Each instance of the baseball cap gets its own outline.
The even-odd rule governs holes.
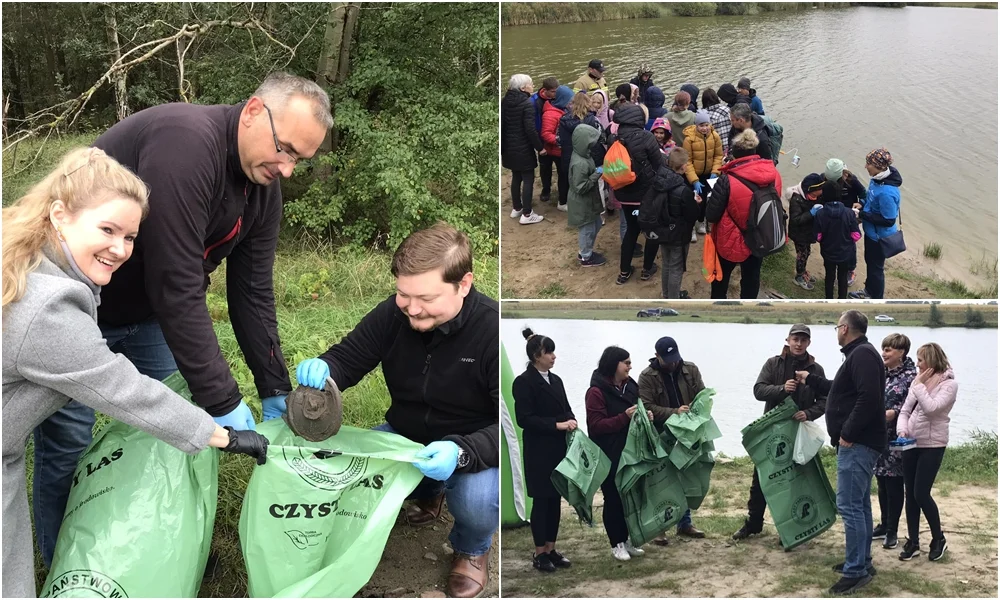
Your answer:
[[[605,70],[602,60],[598,59],[592,59],[589,64],[589,68],[598,70],[603,73]]]
[[[807,325],[799,323],[801,324],[794,324],[791,328],[789,332],[789,337],[796,334],[803,334],[811,339],[811,333],[810,329]]]
[[[682,361],[677,345],[674,339],[670,337],[662,337],[655,343],[655,353],[665,362]]]

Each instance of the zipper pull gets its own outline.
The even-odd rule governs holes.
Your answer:
[[[429,353],[426,357],[425,363],[424,367],[422,371],[422,375],[426,375],[428,371],[430,364],[431,356]]]

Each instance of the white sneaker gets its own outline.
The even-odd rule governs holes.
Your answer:
[[[524,215],[521,216],[519,221],[521,225],[533,224],[544,220],[543,216],[533,212],[531,214],[526,216]]]
[[[705,221],[698,221],[696,225],[696,230],[697,234],[702,235],[706,234],[706,225]]]
[[[511,214],[510,212],[510,217],[513,218],[518,218],[522,215],[522,211],[518,210],[512,210]]]
[[[692,230],[691,238],[690,242],[693,243],[697,243],[698,239],[696,230]]]
[[[568,205],[566,204],[559,204],[557,207],[558,210],[563,212],[567,212],[568,210]]]
[[[632,545],[631,540],[627,540],[624,544],[624,548],[629,555],[633,557],[637,557],[645,555],[645,551]]]
[[[622,561],[628,561],[631,557],[629,553],[626,549],[625,544],[620,543],[613,547],[612,548],[612,554],[615,559]]]

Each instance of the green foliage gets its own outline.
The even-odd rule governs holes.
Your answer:
[[[749,315],[745,315],[742,320],[743,325],[744,324],[755,324],[758,322],[754,319]]]
[[[927,325],[929,327],[939,327],[945,325],[944,320],[942,314],[940,310],[936,304],[931,304],[929,309],[929,313]]]
[[[926,244],[923,249],[923,254],[924,256],[933,260],[939,260],[943,253],[942,247],[936,243],[932,243],[930,244]]]
[[[758,13],[757,3],[753,2],[723,2],[718,4],[718,15],[754,15]]]
[[[503,26],[551,23],[585,22],[660,17],[664,8],[663,3],[647,2],[595,3],[578,2],[506,2],[501,4],[501,17]]]
[[[538,298],[565,298],[568,292],[562,284],[558,282],[552,282],[538,290]]]
[[[976,483],[993,486],[997,486],[998,448],[998,437],[996,432],[975,430],[971,434],[971,441],[957,446],[949,446],[941,465],[939,480],[963,483]]]
[[[973,309],[973,306],[968,306],[966,310],[965,322],[965,326],[971,328],[982,328],[987,326],[986,321],[981,311]]]
[[[718,9],[717,3],[711,2],[679,2],[670,4],[670,10],[677,16],[695,17],[714,16]]]

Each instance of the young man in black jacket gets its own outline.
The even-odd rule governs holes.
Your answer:
[[[375,429],[393,432],[428,446],[417,455],[430,460],[414,463],[426,477],[412,495],[417,501],[405,511],[410,525],[425,525],[437,522],[445,496],[455,521],[449,539],[455,552],[447,589],[450,597],[476,597],[488,582],[489,552],[499,515],[499,311],[497,302],[473,288],[472,255],[468,237],[442,222],[428,229],[415,232],[400,244],[391,263],[398,291],[371,310],[352,331],[320,357],[304,361],[295,368],[299,384],[322,389],[330,376],[341,390],[348,389],[381,364],[391,401],[384,424]]]
[[[764,402],[764,414],[779,405],[790,396],[799,409],[792,418],[799,422],[814,421],[824,414],[827,400],[826,393],[821,393],[807,385],[796,382],[794,373],[799,370],[825,378],[824,370],[807,351],[811,341],[811,330],[806,324],[795,324],[791,328],[781,353],[768,359],[763,366],[753,388],[754,396],[757,400]],[[753,475],[748,504],[748,516],[742,527],[732,537],[735,541],[744,539],[762,532],[766,500],[761,490],[758,473],[755,467]]]
[[[125,355],[145,375],[161,380],[179,369],[190,388],[195,402],[213,416],[219,425],[253,430],[255,421],[220,350],[206,302],[209,275],[227,258],[227,295],[229,314],[237,341],[254,377],[265,419],[279,416],[285,411],[285,397],[291,388],[278,337],[272,272],[282,211],[279,177],[290,177],[296,161],[314,155],[332,124],[329,97],[316,83],[281,72],[269,75],[247,102],[235,105],[166,104],[144,109],[109,128],[93,144],[137,174],[150,188],[148,217],[141,224],[132,256],[102,289],[97,321],[111,350]],[[36,428],[34,486],[46,490],[46,501],[36,503],[35,523],[43,560],[49,565],[78,459],[93,438],[94,410],[72,401]]]
[[[829,591],[833,594],[849,594],[868,584],[875,572],[871,557],[871,540],[873,525],[870,497],[871,480],[876,459],[886,450],[886,429],[884,403],[886,372],[880,353],[866,338],[868,318],[858,310],[849,310],[842,315],[836,327],[838,340],[845,357],[832,382],[821,376],[801,370],[795,372],[796,381],[828,395],[826,421],[832,444],[837,450],[837,508],[844,521],[846,544],[846,561],[833,569],[844,575]]]

